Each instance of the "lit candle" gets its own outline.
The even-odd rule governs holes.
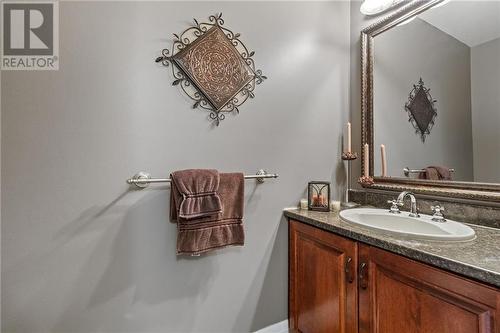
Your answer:
[[[364,146],[364,176],[367,177],[369,176],[369,146],[370,145],[366,144]]]
[[[385,145],[381,144],[380,148],[381,150],[381,154],[382,172],[382,177],[386,177],[387,175],[386,155],[386,152]]]
[[[319,206],[323,206],[324,204],[324,196],[322,194],[318,194],[317,199],[317,204],[315,205]]]
[[[349,121],[347,124],[347,152],[351,152],[351,124]]]

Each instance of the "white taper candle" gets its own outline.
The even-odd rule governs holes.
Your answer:
[[[351,144],[351,124],[349,121],[347,124],[347,152],[351,152],[352,151]]]
[[[384,143],[383,145],[382,143],[380,147],[381,151],[381,164],[382,170],[381,168],[382,176],[382,177],[386,177],[387,175],[387,170],[386,155],[386,151]]]
[[[367,177],[369,176],[369,146],[370,145],[366,144],[364,146],[364,176]]]

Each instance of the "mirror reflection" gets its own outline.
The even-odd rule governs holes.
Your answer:
[[[374,166],[375,176],[382,175],[381,145],[385,146],[387,167],[385,176],[439,180],[500,183],[500,1],[452,1],[432,8],[393,28],[375,37],[373,80],[374,84],[373,118],[374,132]]]

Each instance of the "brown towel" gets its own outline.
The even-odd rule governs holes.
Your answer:
[[[191,169],[172,172],[170,176],[173,184],[172,189],[176,191],[181,196],[177,213],[179,217],[189,219],[207,216],[212,216],[221,212],[222,206],[220,198],[217,192],[219,188],[219,184],[220,180],[218,170]]]
[[[419,178],[421,179],[436,180],[452,180],[451,173],[448,167],[438,166],[431,166],[424,168],[425,172],[419,174]]]
[[[170,214],[172,222],[176,221],[178,226],[177,245],[177,254],[198,254],[232,245],[244,245],[244,232],[242,222],[244,206],[244,177],[242,173],[221,173],[218,192],[222,203],[222,212],[215,216],[203,217],[191,219],[185,219],[177,215],[182,197],[179,192],[175,189],[176,184],[172,181]]]

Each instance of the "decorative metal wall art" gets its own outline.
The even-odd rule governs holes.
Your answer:
[[[167,49],[162,50],[162,56],[158,57],[155,61],[171,67],[174,78],[173,85],[178,86],[194,101],[193,108],[199,107],[210,111],[209,118],[215,122],[217,126],[225,117],[225,113],[232,112],[240,113],[238,107],[249,98],[253,98],[255,85],[263,82],[267,77],[263,75],[261,70],[256,70],[252,57],[256,52],[250,50],[239,40],[240,34],[223,27],[224,21],[221,14],[209,16],[209,22],[200,23],[194,18],[194,26],[187,29],[180,35],[173,34],[175,38],[171,51]]]
[[[409,92],[409,100],[405,105],[405,109],[408,113],[409,120],[415,129],[416,133],[420,135],[422,142],[425,142],[425,136],[429,134],[434,124],[435,117],[438,115],[434,103],[436,102],[430,94],[430,89],[425,87],[421,77],[417,85],[413,85],[413,89]]]

